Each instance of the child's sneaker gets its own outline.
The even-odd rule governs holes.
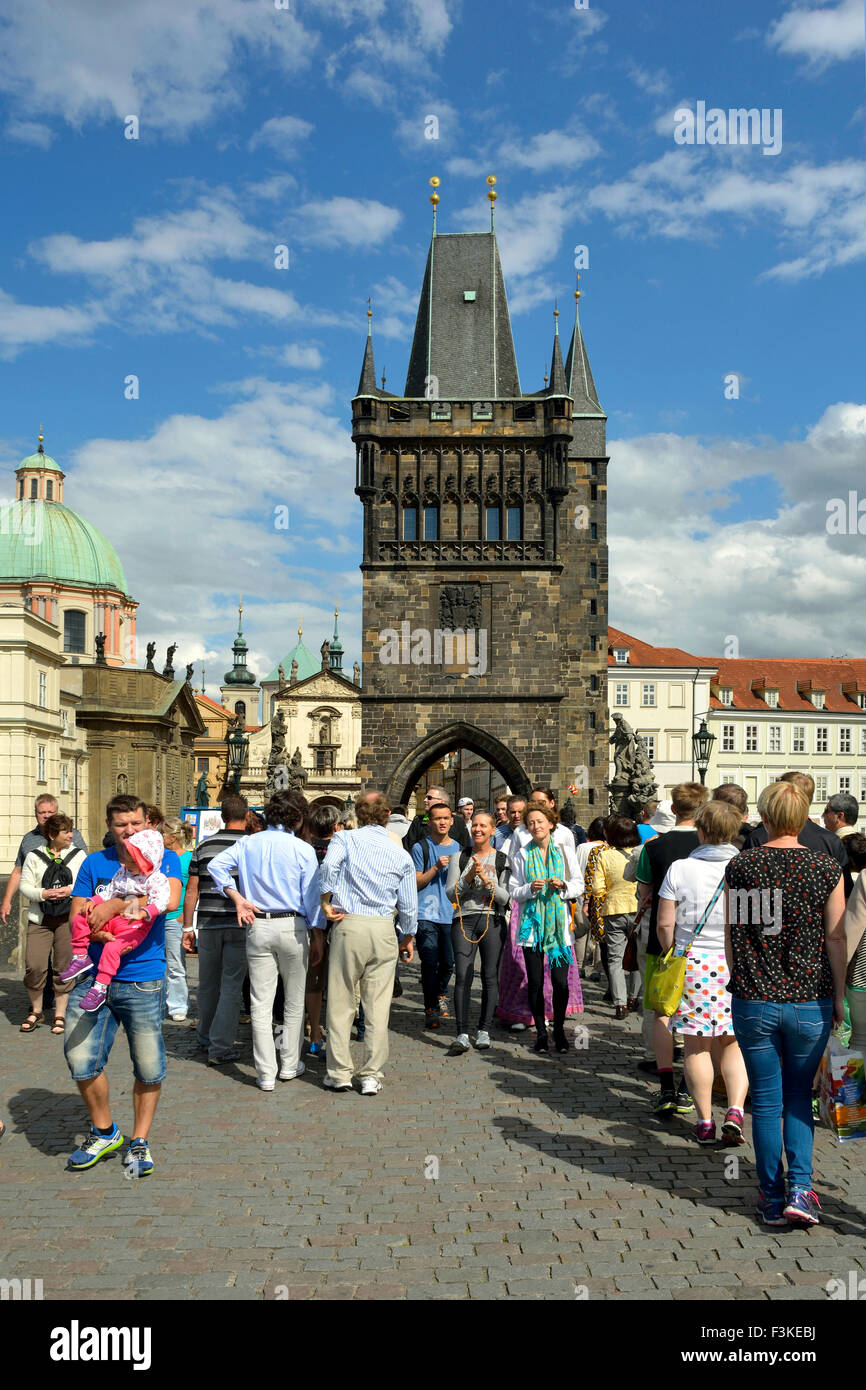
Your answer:
[[[724,1140],[731,1144],[741,1145],[746,1142],[743,1130],[744,1116],[743,1110],[735,1107],[729,1107],[726,1113],[721,1132]]]
[[[126,1141],[118,1127],[114,1125],[112,1133],[104,1136],[91,1126],[90,1133],[86,1141],[70,1155],[66,1165],[69,1170],[78,1170],[89,1169],[121,1148]]]
[[[786,1220],[783,1211],[785,1204],[783,1199],[766,1197],[763,1193],[759,1191],[755,1211],[756,1216],[765,1224],[771,1226],[785,1226]]]
[[[69,983],[78,979],[94,969],[94,965],[88,956],[81,956],[73,955],[68,966],[58,977],[59,981],[63,983]]]
[[[715,1144],[717,1140],[716,1131],[716,1126],[713,1120],[698,1122],[693,1128],[693,1136],[699,1145],[711,1145]]]
[[[816,1192],[792,1189],[788,1201],[785,1205],[782,1215],[788,1221],[794,1224],[808,1227],[819,1223],[818,1211],[820,1211],[820,1204]]]
[[[79,1002],[82,1012],[95,1013],[104,1005],[107,995],[107,985],[95,981]]]
[[[447,999],[447,995],[440,995],[438,1003],[439,1018],[446,1019],[450,1018],[450,1014],[448,1008]]]
[[[307,1056],[321,1062],[327,1061],[324,1041],[314,1043],[311,1042],[308,1046]]]

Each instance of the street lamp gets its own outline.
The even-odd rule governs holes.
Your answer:
[[[716,740],[716,736],[709,730],[704,716],[701,721],[700,729],[692,735],[693,749],[693,756],[699,772],[701,785],[705,785],[705,779],[710,760],[712,747]]]
[[[240,726],[227,735],[228,753],[228,765],[234,779],[234,789],[236,796],[239,792],[242,771],[247,761],[250,738]]]
[[[354,800],[350,792],[346,799],[343,808],[343,816],[344,820],[354,817]]]

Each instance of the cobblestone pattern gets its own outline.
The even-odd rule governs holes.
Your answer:
[[[531,1034],[495,1032],[491,1051],[448,1058],[453,1021],[437,1034],[423,1031],[417,969],[403,970],[407,990],[392,1008],[392,1050],[383,1091],[373,1098],[322,1091],[319,1067],[265,1095],[255,1087],[248,1026],[240,1029],[242,1060],[226,1069],[207,1068],[189,1027],[166,1022],[169,1069],[152,1138],[156,1172],[146,1181],[127,1181],[116,1156],[87,1173],[66,1173],[65,1158],[85,1132],[85,1113],[62,1059],[62,1042],[43,1027],[28,1037],[15,1032],[27,1009],[23,987],[10,973],[0,975],[3,1077],[0,1110],[8,1130],[0,1148],[0,1277],[43,1279],[45,1299],[443,1299],[670,1299],[827,1300],[826,1282],[866,1270],[864,1145],[838,1143],[823,1129],[816,1134],[816,1182],[824,1207],[823,1225],[808,1232],[758,1227],[751,1213],[756,1187],[752,1148],[701,1150],[691,1143],[686,1119],[664,1126],[649,1113],[650,1085],[632,1068],[640,1053],[636,1019],[616,1025],[595,984],[588,986],[588,1046],[563,1058],[535,1056]],[[132,1079],[126,1049],[119,1038],[109,1065],[115,1118],[129,1135]],[[739,1161],[739,1177],[725,1178],[731,1155]]]

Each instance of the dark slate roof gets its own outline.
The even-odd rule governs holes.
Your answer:
[[[373,353],[372,338],[368,335],[366,342],[361,374],[356,397],[364,396],[377,395]]]
[[[485,399],[518,398],[521,394],[504,281],[494,232],[435,235],[432,239],[423,283],[404,395],[417,398],[432,394],[426,389],[428,376],[438,380],[431,393],[439,399]],[[465,301],[464,291],[474,291],[474,301]]]
[[[568,393],[573,399],[573,415],[605,416],[600,404],[593,379],[578,318],[577,316],[565,368]]]
[[[560,338],[557,330],[555,335],[552,356],[552,363],[551,372],[547,394],[551,396],[563,397],[569,394],[563,365]]]

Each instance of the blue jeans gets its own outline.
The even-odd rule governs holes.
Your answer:
[[[811,1104],[812,1084],[832,1027],[833,1001],[830,997],[815,1001],[781,1003],[732,997],[732,1018],[735,1036],[744,1058],[750,1086],[756,1165],[762,1194],[771,1199],[785,1199],[785,1187],[782,1154],[783,1139],[788,1165],[789,1189],[809,1191],[812,1185],[813,1122]]]
[[[166,1010],[169,1015],[188,1013],[189,1000],[186,971],[185,956],[182,945],[182,918],[166,919],[165,928],[166,975]]]
[[[444,924],[426,920],[419,920],[418,925],[416,943],[421,965],[421,977],[425,1008],[437,1007],[440,996],[445,994],[454,966],[454,956],[450,923]]]
[[[135,1079],[145,1085],[161,1084],[166,1074],[166,1056],[162,1031],[165,988],[165,979],[130,982],[110,981],[106,1001],[96,1013],[84,1013],[78,1006],[93,981],[87,975],[74,986],[69,998],[64,1053],[73,1079],[77,1081],[91,1080],[103,1073],[120,1024],[126,1033]]]

